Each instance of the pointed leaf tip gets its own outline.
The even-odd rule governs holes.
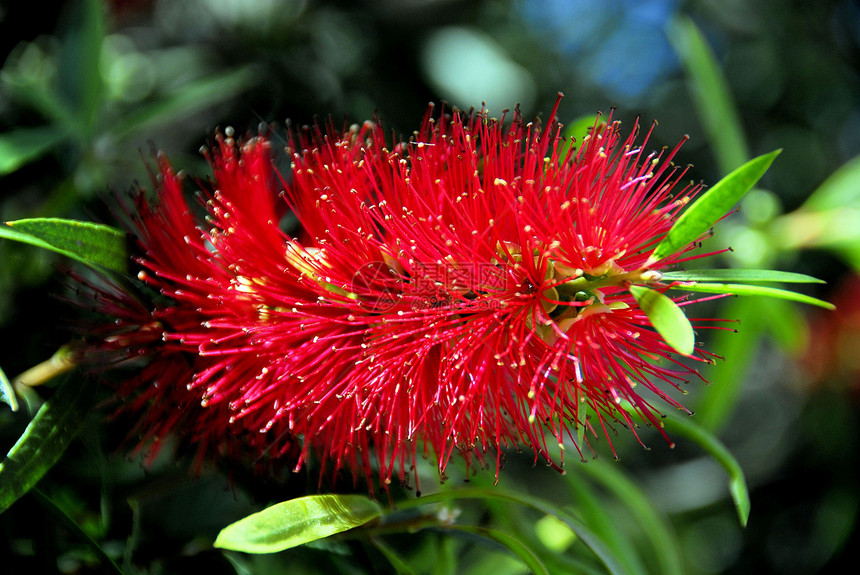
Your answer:
[[[736,169],[707,191],[688,207],[675,223],[650,257],[649,262],[654,263],[673,255],[696,241],[718,221],[732,210],[735,205],[761,178],[782,150],[779,149],[753,159]]]
[[[687,291],[707,293],[728,294],[739,296],[763,296],[809,304],[831,310],[835,310],[835,305],[820,299],[797,292],[767,286],[727,283],[717,283],[690,281],[673,284],[671,288]]]

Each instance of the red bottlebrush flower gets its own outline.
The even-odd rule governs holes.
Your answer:
[[[239,149],[223,138],[211,156],[215,191],[204,192],[207,221],[194,217],[169,166],[162,161],[157,203],[139,200],[131,231],[138,239],[140,280],[160,294],[151,309],[113,313],[146,330],[117,329],[102,344],[150,356],[150,365],[121,389],[143,415],[142,427],[154,438],[179,430],[207,452],[221,452],[235,444],[267,457],[290,454],[299,468],[312,452],[332,470],[349,469],[357,476],[406,479],[419,453],[435,457],[441,474],[456,451],[467,460],[495,449],[498,469],[503,448],[525,445],[558,466],[546,437],[576,445],[577,426],[604,428],[616,420],[634,428],[634,420],[617,404],[628,400],[644,421],[658,424],[654,396],[680,408],[667,392],[693,373],[654,329],[627,289],[631,282],[660,277],[658,270],[681,260],[680,254],[652,264],[649,257],[697,186],[677,187],[684,172],[669,163],[678,149],[648,154],[636,140],[638,128],[625,138],[618,123],[599,124],[573,154],[564,152],[558,126],[551,117],[546,127],[525,122],[517,111],[509,123],[480,113],[428,116],[410,141],[387,147],[382,128],[372,122],[337,135],[306,129],[289,148],[294,166],[282,193],[301,224],[301,238],[290,238],[279,228],[279,189],[266,139],[252,139]]]

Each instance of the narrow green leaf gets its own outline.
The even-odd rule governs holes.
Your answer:
[[[596,489],[586,481],[571,481],[567,484],[571,492],[571,499],[574,503],[577,516],[610,548],[618,559],[624,566],[624,572],[630,575],[645,575],[645,569],[631,540],[617,516],[606,510],[606,501],[598,497]]]
[[[735,319],[742,328],[737,333],[725,330],[713,330],[709,338],[708,349],[719,357],[728,358],[725,362],[711,368],[707,377],[710,385],[706,393],[701,394],[695,406],[697,424],[712,432],[717,432],[727,425],[742,396],[742,392],[752,365],[757,358],[767,329],[767,319],[761,315],[762,303],[781,300],[757,300],[750,298],[731,298],[722,302],[720,316]]]
[[[730,212],[734,205],[754,186],[767,170],[781,150],[776,150],[751,160],[735,170],[708,190],[686,209],[653,252],[649,259],[650,265],[676,253],[697,240],[720,219]]]
[[[34,487],[32,492],[36,499],[49,511],[56,517],[76,536],[90,547],[99,558],[106,571],[111,572],[117,575],[123,575],[123,571],[119,567],[107,553],[103,547],[94,539],[63,509],[51,498],[37,487]]]
[[[150,130],[167,123],[175,121],[179,117],[184,117],[231,98],[253,85],[259,76],[252,70],[247,68],[239,68],[199,79],[180,86],[155,102],[143,106],[133,114],[125,117],[110,127],[115,138],[123,139],[141,131]]]
[[[68,136],[76,136],[75,132],[78,128],[73,112],[62,97],[46,79],[41,77],[34,78],[30,76],[27,64],[9,58],[0,73],[3,85],[13,97],[22,103],[37,110],[49,120],[51,124],[62,129]]]
[[[836,307],[828,302],[800,293],[773,287],[740,284],[718,283],[681,282],[671,285],[672,289],[708,293],[729,294],[741,296],[764,296],[799,302],[817,306],[832,310]]]
[[[748,521],[751,506],[748,489],[743,471],[739,463],[721,441],[711,433],[695,423],[689,418],[683,418],[675,415],[671,415],[663,420],[668,433],[682,436],[694,441],[712,456],[729,474],[729,491],[734,502],[740,523],[745,527]]]
[[[723,301],[719,316],[735,319],[740,328],[738,332],[723,330],[714,330],[709,339],[708,349],[717,356],[727,358],[726,362],[710,369],[706,377],[710,384],[708,391],[700,396],[695,406],[697,424],[710,431],[716,433],[727,425],[741,398],[744,384],[749,380],[750,367],[759,356],[761,347],[768,336],[787,354],[796,354],[805,348],[809,327],[798,306],[788,301],[771,298],[731,298]]]
[[[414,571],[398,553],[378,538],[372,537],[370,540],[374,547],[384,555],[394,569],[395,575],[415,575]]]
[[[4,511],[38,482],[41,478],[59,459],[77,433],[84,418],[91,406],[93,387],[91,382],[68,379],[43,405],[0,465],[0,514]]]
[[[0,401],[9,405],[12,411],[17,411],[19,406],[16,394],[14,388],[1,367],[0,370]]]
[[[519,539],[511,534],[500,530],[478,526],[462,525],[453,524],[445,527],[448,529],[460,531],[468,533],[489,539],[505,547],[515,555],[522,560],[534,575],[549,575],[549,572],[539,556],[535,552]]]
[[[567,525],[577,536],[599,559],[612,575],[628,574],[623,564],[611,549],[590,529],[581,521],[571,514],[559,509],[555,504],[523,493],[515,493],[497,489],[473,488],[459,488],[439,492],[406,501],[400,502],[398,506],[401,510],[450,500],[469,499],[498,500],[512,502],[532,508],[546,515],[554,516]]]
[[[703,269],[697,270],[666,272],[661,275],[664,280],[677,281],[717,281],[721,282],[730,281],[755,282],[809,283],[825,283],[824,281],[805,274],[772,270],[744,269]]]
[[[819,248],[831,250],[838,253],[857,249],[860,244],[860,228],[857,224],[860,219],[860,206],[847,205],[843,207],[820,210],[812,210],[803,208],[781,216],[773,220],[766,232],[771,237],[771,244],[777,249],[790,253],[799,249]]]
[[[690,416],[685,417],[670,412],[662,419],[666,432],[672,435],[678,435],[694,441],[715,459],[727,472],[729,476],[729,491],[734,503],[741,525],[746,527],[751,507],[748,489],[743,471],[739,463],[727,448],[714,434],[693,422]],[[620,405],[624,410],[631,414],[637,414],[636,408],[626,401]]]
[[[815,212],[840,209],[851,207],[860,207],[860,154],[844,164],[829,176],[807,199],[802,206],[801,210]]]
[[[722,173],[726,173],[747,161],[749,157],[747,142],[741,124],[740,115],[734,102],[730,88],[712,51],[701,32],[690,18],[679,17],[671,21],[667,29],[668,38],[684,67],[688,83],[696,110],[714,152]]]
[[[614,463],[608,463],[600,458],[586,465],[577,466],[576,472],[585,474],[608,489],[620,503],[624,505],[641,527],[641,532],[650,540],[654,552],[653,555],[659,567],[657,571],[662,575],[683,575],[683,561],[681,551],[670,524],[659,512],[639,486],[625,475]]]
[[[60,91],[58,95],[70,105],[76,119],[76,129],[90,137],[94,132],[96,114],[103,98],[102,77],[100,68],[102,45],[104,37],[104,3],[98,0],[77,0],[69,5],[62,23],[64,28],[61,32],[62,45],[59,51],[58,75]]]
[[[313,541],[360,526],[380,516],[381,508],[377,503],[367,497],[359,495],[338,495],[328,494],[297,498],[274,505],[240,520],[224,528],[215,539],[214,547],[250,553],[274,553]]]
[[[65,133],[51,126],[32,128],[23,128],[0,134],[0,177],[13,172],[22,166],[37,159],[65,137]]]
[[[630,286],[630,291],[633,296],[658,333],[662,336],[664,340],[680,354],[689,356],[693,353],[695,346],[695,335],[691,324],[681,308],[667,296],[657,291],[641,286]]]
[[[124,232],[102,224],[55,218],[32,218],[6,222],[8,227],[0,227],[0,236],[51,250],[89,265],[98,266],[124,274],[127,270],[129,256]]]

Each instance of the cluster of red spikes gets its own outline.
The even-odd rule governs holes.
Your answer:
[[[419,456],[432,457],[441,474],[455,453],[470,461],[493,452],[499,469],[504,449],[525,446],[560,468],[559,445],[581,449],[576,437],[603,435],[611,424],[659,423],[654,397],[680,407],[669,394],[694,373],[652,327],[625,286],[626,277],[672,266],[684,253],[650,265],[649,256],[699,186],[678,185],[686,170],[670,163],[678,148],[649,153],[637,142],[638,125],[625,138],[617,121],[598,122],[587,136],[568,150],[555,117],[558,103],[546,125],[526,122],[518,111],[495,120],[482,111],[434,115],[432,107],[411,140],[386,144],[382,126],[372,122],[337,133],[308,128],[293,137],[289,149],[293,170],[280,175],[273,167],[271,141],[261,136],[239,143],[223,135],[208,157],[213,171],[212,186],[200,192],[198,205],[187,201],[181,181],[164,159],[160,160],[155,202],[139,193],[128,227],[137,240],[138,281],[155,295],[142,303],[120,289],[102,288],[101,310],[119,320],[99,332],[101,350],[149,362],[120,388],[129,410],[140,414],[140,429],[151,442],[179,432],[205,455],[249,450],[261,459],[286,457],[299,469],[313,453],[323,464],[322,474],[347,469],[356,477],[408,480]],[[280,226],[287,209],[299,219],[295,238]],[[638,417],[618,406],[626,401]],[[699,349],[692,359],[708,360]]]

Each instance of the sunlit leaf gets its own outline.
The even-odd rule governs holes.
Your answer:
[[[6,226],[0,226],[0,237],[31,244],[56,252],[90,265],[98,266],[121,273],[127,272],[128,254],[125,235],[122,231],[100,224],[55,218],[33,218],[6,222]]]
[[[691,204],[678,219],[650,257],[648,265],[661,260],[676,253],[697,240],[732,209],[743,196],[754,186],[767,170],[781,150],[776,150],[767,154],[754,158],[725,177]]]
[[[446,527],[449,529],[461,531],[487,538],[505,547],[515,555],[520,558],[534,575],[549,575],[549,572],[537,553],[516,537],[509,533],[500,530],[478,526],[462,525],[453,524]]]
[[[9,405],[12,411],[17,411],[19,406],[16,394],[12,385],[2,368],[0,368],[0,401]]]
[[[562,553],[570,547],[576,540],[576,535],[563,523],[555,517],[548,515],[535,522],[533,530],[535,535],[539,541],[549,549],[555,553]]]
[[[704,269],[684,271],[663,272],[662,279],[672,281],[714,281],[721,282],[730,281],[753,282],[809,283],[825,283],[824,281],[805,274],[772,270],[742,269]]]
[[[279,503],[244,518],[224,528],[219,534],[214,544],[215,547],[250,553],[274,553],[313,541],[360,526],[380,516],[381,508],[377,503],[367,497],[359,495],[337,495],[327,494],[302,497]]]
[[[672,288],[687,291],[709,293],[728,294],[748,296],[764,296],[804,303],[830,309],[835,309],[834,304],[800,293],[773,287],[753,285],[721,283],[681,282],[672,285]]]
[[[678,17],[671,22],[667,30],[667,36],[682,63],[698,116],[708,137],[722,173],[727,173],[748,160],[749,153],[740,118],[730,88],[714,55],[701,32],[690,18]]]
[[[0,134],[0,176],[13,172],[22,166],[39,158],[65,137],[65,133],[53,127],[40,127],[36,128],[23,128]]]
[[[38,482],[41,478],[59,459],[77,433],[86,414],[91,408],[92,389],[93,383],[69,378],[43,405],[0,465],[0,514],[4,511]]]
[[[682,355],[692,355],[695,345],[695,335],[689,320],[679,306],[667,296],[655,290],[641,286],[630,286],[630,291],[643,311],[657,331],[669,345]]]

